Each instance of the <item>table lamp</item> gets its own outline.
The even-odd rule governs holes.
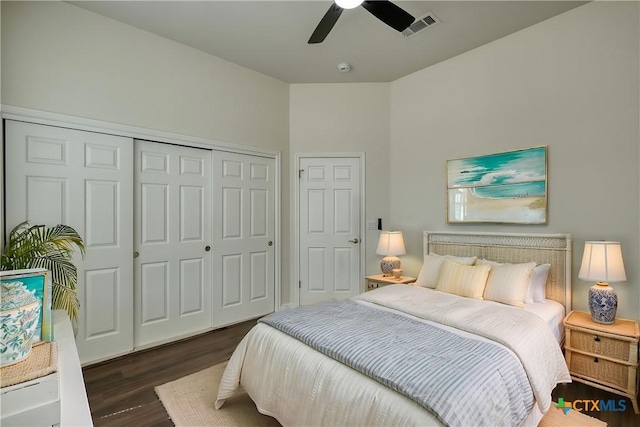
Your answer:
[[[376,254],[385,256],[381,261],[380,266],[384,277],[389,277],[393,276],[393,269],[401,269],[401,261],[397,256],[406,254],[402,232],[400,231],[382,231],[380,236]]]
[[[589,309],[594,322],[605,324],[610,324],[614,323],[617,307],[617,296],[613,288],[607,282],[615,282],[626,281],[626,277],[620,243],[609,241],[586,241],[581,266],[578,278],[597,282],[589,289],[588,296]]]

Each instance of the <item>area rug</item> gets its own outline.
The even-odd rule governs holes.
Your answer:
[[[279,423],[273,418],[259,413],[254,403],[246,393],[242,392],[227,400],[221,409],[216,410],[214,405],[217,395],[219,382],[227,362],[225,362],[196,373],[162,385],[154,388],[156,393],[160,399],[175,426],[269,426],[280,427]]]
[[[186,426],[227,426],[231,427],[260,426],[271,426],[278,427],[279,423],[274,418],[260,414],[247,394],[243,392],[227,400],[221,409],[216,410],[214,406],[219,382],[225,367],[226,362],[154,388],[157,394],[174,424],[179,427]],[[539,427],[563,427],[570,426],[603,427],[607,424],[599,420],[580,413],[576,411],[570,411],[565,415],[562,411],[552,408],[539,423]]]

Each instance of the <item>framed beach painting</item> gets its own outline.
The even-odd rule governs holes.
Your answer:
[[[545,224],[547,220],[547,146],[536,147],[467,158],[448,160],[446,165],[447,179],[447,223],[503,223],[526,224]]]

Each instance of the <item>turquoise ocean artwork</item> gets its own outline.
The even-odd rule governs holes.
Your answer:
[[[525,149],[447,161],[447,222],[484,222],[540,224],[546,223],[547,189],[547,146]]]

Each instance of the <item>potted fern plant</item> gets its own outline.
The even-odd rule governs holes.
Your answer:
[[[79,309],[80,305],[76,289],[77,279],[77,270],[72,261],[72,256],[75,250],[79,250],[84,258],[85,250],[83,241],[79,234],[71,227],[64,225],[57,225],[49,228],[44,225],[32,225],[25,221],[14,228],[9,235],[8,240],[0,259],[0,270],[15,270],[37,268],[44,268],[51,271],[52,293],[52,309],[62,309],[66,310],[73,324],[77,324]]]

